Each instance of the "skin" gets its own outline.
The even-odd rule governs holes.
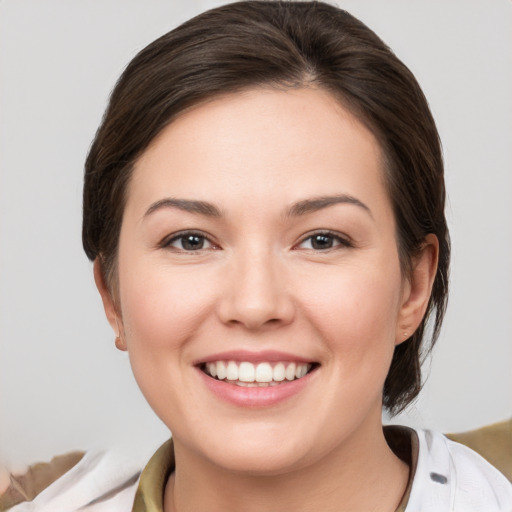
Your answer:
[[[2,467],[0,467],[0,495],[1,495],[9,488],[10,484],[10,473],[6,468]]]
[[[415,331],[425,311],[437,265],[437,240],[429,235],[408,279],[402,275],[399,263],[393,214],[383,178],[381,149],[374,135],[326,92],[311,88],[284,91],[258,89],[219,98],[186,112],[161,133],[137,162],[129,188],[120,237],[116,302],[103,281],[98,261],[95,266],[96,280],[110,324],[118,336],[117,347],[128,351],[135,378],[152,408],[173,433],[177,466],[165,489],[165,510],[298,510],[394,511],[406,487],[409,468],[390,451],[381,432],[382,390],[395,345]],[[238,407],[211,394],[195,364],[210,355],[229,350],[279,350],[318,364],[304,388],[288,399],[267,407]],[[206,201],[218,207],[219,217],[172,207],[150,207],[167,198]],[[344,201],[293,215],[293,204],[336,195],[356,199],[360,204]],[[202,250],[186,251],[176,233],[191,229],[206,237]],[[326,238],[333,246],[323,250],[311,244],[316,231],[335,233]]]

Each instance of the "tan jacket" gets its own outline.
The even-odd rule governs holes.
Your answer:
[[[51,484],[73,468],[84,456],[84,452],[74,452],[56,457],[47,463],[39,463],[32,466],[23,474],[8,475],[9,481],[8,487],[0,494],[0,512],[5,511],[17,504],[32,500]],[[465,433],[447,435],[448,438],[472,448],[497,468],[512,482],[512,418],[510,420]],[[138,487],[132,512],[161,511],[161,504],[152,502],[156,496],[161,498],[161,490],[169,473],[173,468],[173,456],[172,443],[168,442],[161,447],[146,467]],[[127,485],[134,486],[139,474],[135,474],[127,481]],[[404,510],[407,503],[407,492],[402,503],[397,512]],[[412,453],[412,459],[408,462],[414,467],[416,457]]]

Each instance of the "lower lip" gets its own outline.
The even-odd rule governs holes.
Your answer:
[[[196,368],[205,384],[211,392],[219,398],[240,407],[267,407],[278,404],[299,393],[308,385],[314,372],[309,373],[304,377],[290,381],[284,381],[280,384],[275,386],[261,387],[246,387],[228,383],[211,377],[204,373],[201,369]]]

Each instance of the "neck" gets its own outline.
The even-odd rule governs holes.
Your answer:
[[[386,443],[380,423],[371,430],[361,428],[349,439],[322,458],[307,466],[281,474],[268,476],[250,475],[226,470],[205,459],[200,459],[175,440],[176,471],[168,481],[165,492],[164,512],[188,512],[207,509],[212,512],[227,512],[243,510],[247,512],[259,511],[276,512],[289,509],[299,512],[328,511],[394,512],[399,505],[407,484],[409,467],[393,454]]]

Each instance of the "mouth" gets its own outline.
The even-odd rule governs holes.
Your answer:
[[[299,380],[316,369],[319,365],[316,363],[292,362],[288,361],[263,361],[255,364],[247,361],[223,360],[202,363],[198,365],[199,369],[208,376],[216,380],[242,387],[273,387]]]

